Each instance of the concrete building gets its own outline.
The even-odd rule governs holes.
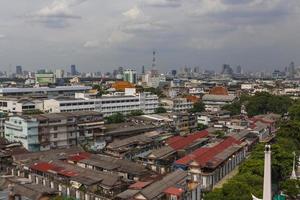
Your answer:
[[[43,110],[43,100],[27,98],[19,98],[7,97],[3,98],[4,97],[0,98],[0,111],[7,113],[22,113],[28,111],[39,110]]]
[[[55,84],[56,81],[55,74],[51,72],[47,73],[36,73],[35,76],[35,80],[37,84],[42,85]]]
[[[235,99],[236,97],[232,95],[221,95],[207,94],[202,97],[202,100],[205,105],[205,109],[208,111],[220,111],[222,107],[223,106],[227,104],[228,104],[232,103]]]
[[[103,113],[104,116],[108,116],[114,113],[118,113],[128,114],[133,111],[142,110],[145,114],[154,113],[159,104],[157,95],[153,95],[150,93],[135,93],[135,89],[126,89],[125,93],[118,93],[114,95],[105,95],[100,98],[91,98],[87,96],[82,95],[72,99],[61,98],[45,100],[44,103],[44,111],[52,113],[66,112],[81,111],[87,110],[88,111],[97,111]]]
[[[15,88],[17,87],[11,88],[0,88],[0,96],[33,96],[37,95],[39,96],[44,95],[48,97],[67,96],[75,96],[75,93],[81,93],[86,92],[92,89],[92,87],[88,86],[81,86],[77,85],[79,86],[69,86],[49,87],[43,87],[23,88]]]
[[[127,69],[123,71],[123,77],[124,81],[131,82],[129,83],[136,84],[137,82],[137,74],[136,70],[131,69]]]
[[[58,79],[64,78],[64,70],[62,69],[56,69],[55,72],[55,77]]]
[[[166,200],[164,199],[173,200],[201,200],[201,192],[200,185],[197,183],[192,181],[188,173],[180,170],[177,170],[169,174],[168,174],[161,179],[153,182],[138,182],[133,185],[129,186],[129,189],[117,195],[116,199],[121,200],[129,199],[144,200]]]
[[[91,112],[75,112],[69,113],[49,114],[45,114],[25,116],[13,116],[8,118],[5,122],[5,137],[8,141],[15,142],[21,142],[26,149],[33,152],[65,147],[77,145],[82,142],[93,142],[95,138],[101,135],[103,128],[103,118],[101,113],[89,111]]]
[[[219,181],[236,167],[240,163],[245,159],[246,154],[246,150],[241,142],[237,140],[232,137],[229,137],[216,144],[210,144],[206,146],[200,148],[180,159],[175,162],[174,167],[180,169],[187,170],[191,175],[193,181],[198,182],[201,186],[203,190],[211,190]]]
[[[193,102],[190,101],[186,98],[174,98],[172,99],[163,99],[161,100],[161,104],[162,104],[164,108],[170,112],[185,112],[190,110],[193,106]]]

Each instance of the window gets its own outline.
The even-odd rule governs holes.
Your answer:
[[[54,133],[53,136],[55,138],[57,138],[57,133]]]

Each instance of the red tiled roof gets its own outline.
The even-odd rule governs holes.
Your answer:
[[[80,153],[73,155],[69,156],[68,160],[76,162],[86,159],[90,157],[90,154],[86,152],[80,152]]]
[[[174,187],[170,187],[168,188],[163,192],[166,194],[174,195],[178,196],[182,196],[180,195],[185,191],[183,189]]]
[[[62,167],[57,166],[51,163],[43,162],[38,162],[40,163],[36,163],[30,166],[30,168],[37,171],[46,172],[53,171],[57,173],[58,174],[69,177],[77,176],[78,175],[77,173],[72,171],[66,170]]]
[[[216,95],[228,95],[228,91],[225,87],[219,86],[215,86],[217,87],[212,88],[209,93],[209,94]]]
[[[176,164],[187,165],[194,159],[198,156],[202,154],[208,150],[211,148],[209,148],[202,147],[198,149],[193,152],[192,153],[185,156],[180,159],[179,159],[175,162]]]
[[[166,142],[169,146],[176,150],[179,150],[184,148],[188,146],[194,142],[194,141],[198,139],[207,137],[209,134],[210,133],[206,130],[204,130],[190,135],[184,136],[176,136],[169,138]]]
[[[227,138],[218,144],[213,147],[207,148],[200,148],[196,150],[190,154],[176,161],[175,163],[178,164],[188,165],[189,163],[193,161],[197,162],[200,166],[205,166],[207,162],[211,160],[218,154],[222,152],[229,147],[235,144],[241,144],[241,142],[237,140],[232,137],[227,137]]]
[[[270,119],[271,120],[267,119],[258,117],[254,117],[250,119],[252,122],[257,123],[255,122],[259,121],[266,124],[272,124],[276,121],[274,121]]]
[[[129,186],[130,189],[142,189],[151,183],[151,181],[145,182],[139,181]]]

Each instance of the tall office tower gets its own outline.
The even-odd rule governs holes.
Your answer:
[[[76,69],[76,65],[71,65],[71,75],[74,76],[78,74],[77,70]]]
[[[288,67],[287,69],[288,77],[289,78],[294,78],[295,76],[295,71],[296,73],[295,66],[294,62],[291,62]]]
[[[226,75],[233,75],[233,70],[229,64],[224,64],[222,68],[222,70],[221,74]]]
[[[16,66],[16,74],[18,75],[22,75],[23,74],[22,67],[23,66]]]
[[[174,78],[177,74],[177,70],[172,70],[171,73],[173,77],[174,75]]]
[[[55,72],[55,77],[59,79],[62,78],[64,78],[64,70],[60,69],[56,69]]]
[[[143,64],[142,69],[142,74],[145,74],[145,66]]]
[[[131,69],[127,69],[123,71],[123,76],[124,74],[123,79],[125,81],[127,81],[131,83],[136,84],[137,82],[137,75],[136,70]]]
[[[239,64],[236,68],[236,74],[242,74],[242,68]]]

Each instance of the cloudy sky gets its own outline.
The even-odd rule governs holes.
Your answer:
[[[151,66],[153,48],[157,51],[157,64],[163,71],[184,66],[198,66],[208,69],[220,69],[223,62],[234,66],[239,64],[249,70],[280,68],[292,61],[300,66],[300,0],[294,0],[1,0],[0,7],[0,70],[14,70],[14,65],[22,65],[24,69],[34,70],[40,68],[65,68],[71,64],[76,64],[80,71],[110,71],[118,66],[133,67],[139,70],[142,65]]]

